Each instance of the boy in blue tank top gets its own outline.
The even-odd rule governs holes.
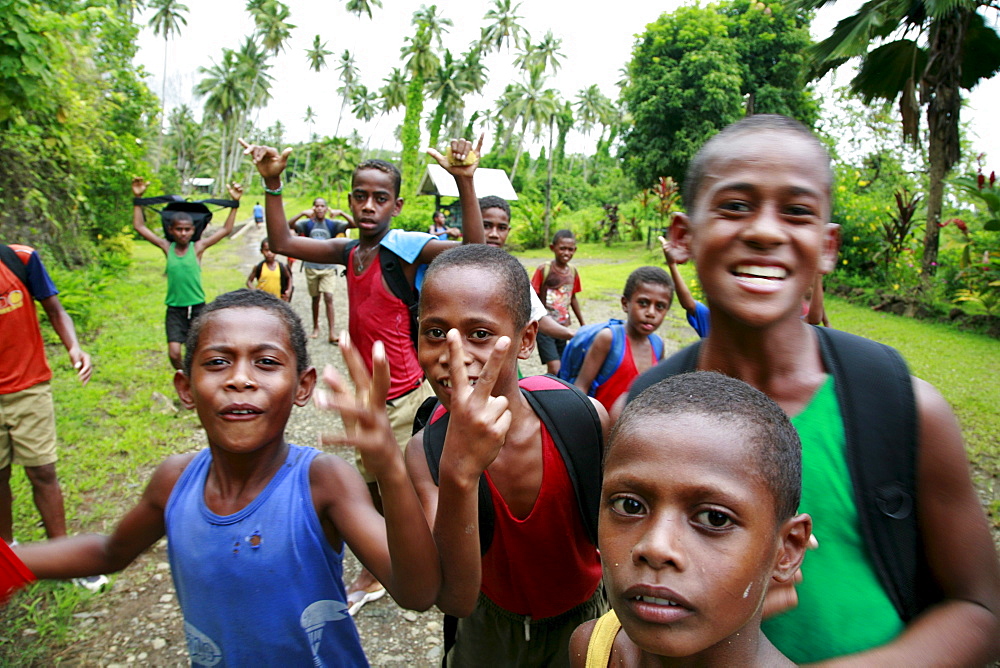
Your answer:
[[[384,411],[390,373],[383,350],[376,345],[373,379],[347,338],[341,347],[357,391],[329,367],[323,376],[329,388],[320,405],[339,410],[348,433],[323,440],[355,446],[382,489],[385,520],[376,510],[358,472],[340,457],[285,442],[284,430],[293,406],[305,405],[314,390],[318,373],[309,365],[302,323],[286,303],[260,290],[241,290],[221,296],[205,308],[191,330],[183,370],[177,373],[174,384],[185,407],[196,409],[210,446],[201,452],[171,456],[156,469],[141,499],[109,536],[87,535],[17,547],[17,554],[38,578],[69,578],[121,570],[164,535],[168,537],[169,561],[183,615],[191,662],[196,665],[261,665],[282,662],[288,665],[367,666],[347,604],[341,573],[345,542],[402,606],[424,611],[434,603],[440,583],[439,556]]]

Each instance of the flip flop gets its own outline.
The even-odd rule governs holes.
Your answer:
[[[386,593],[385,587],[380,587],[373,591],[369,591],[361,590],[349,593],[347,597],[347,601],[349,605],[348,614],[353,617],[366,603],[375,601],[383,597]]]

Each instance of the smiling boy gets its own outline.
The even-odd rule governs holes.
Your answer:
[[[816,276],[834,268],[839,230],[830,222],[832,179],[829,155],[808,129],[786,117],[761,115],[746,118],[713,137],[692,160],[684,185],[685,214],[676,215],[669,236],[678,261],[693,259],[712,315],[708,337],[639,377],[629,397],[667,376],[689,370],[715,370],[746,381],[780,404],[798,430],[803,448],[802,511],[811,514],[821,547],[805,557],[801,586],[772,587],[769,605],[776,609],[794,608],[764,623],[766,636],[796,664],[833,659],[891,665],[986,664],[1000,656],[1000,568],[985,517],[970,476],[959,427],[947,402],[930,384],[910,376],[899,354],[888,347],[844,333],[810,326],[801,320],[802,300]]]
[[[599,559],[591,530],[586,520],[588,491],[599,492],[599,462],[607,416],[603,407],[556,379],[541,376],[517,381],[516,363],[532,353],[537,325],[529,320],[528,278],[520,263],[506,252],[482,244],[454,249],[440,256],[430,267],[421,294],[419,360],[440,403],[427,427],[410,441],[406,454],[408,470],[434,531],[442,561],[442,589],[437,604],[444,613],[460,617],[454,646],[445,657],[448,666],[476,666],[487,656],[491,666],[568,665],[568,637],[579,623],[603,613]],[[545,392],[563,397],[563,409],[554,414],[535,406]],[[565,426],[584,425],[578,438],[563,438]],[[569,465],[590,456],[592,472]],[[446,424],[446,433],[435,432]]]
[[[745,383],[716,373],[700,372],[673,377],[650,387],[627,407],[612,433],[605,457],[599,532],[604,581],[613,612],[580,627],[571,641],[571,655],[575,666],[706,665],[756,666],[790,664],[760,631],[763,602],[770,580],[789,581],[801,563],[810,534],[810,517],[797,514],[801,478],[799,437],[779,406]]]

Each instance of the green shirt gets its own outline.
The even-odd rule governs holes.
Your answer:
[[[166,270],[167,282],[166,306],[185,307],[205,303],[205,296],[201,280],[201,271],[194,243],[189,244],[184,256],[177,256],[175,250],[175,243],[171,242],[168,250]]]
[[[797,587],[799,602],[797,607],[762,624],[766,637],[793,662],[802,664],[863,651],[891,642],[903,629],[904,625],[879,580],[861,533],[851,480],[847,465],[845,436],[833,378],[829,376],[805,409],[792,420],[802,442],[802,497],[799,512],[809,513],[813,520],[813,530],[820,547],[807,553],[802,568],[804,579]]]

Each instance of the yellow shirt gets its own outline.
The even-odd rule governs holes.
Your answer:
[[[274,269],[270,269],[265,261],[261,266],[260,272],[257,284],[258,289],[266,291],[280,299],[282,295],[281,290],[281,271],[280,266],[276,263]]]

